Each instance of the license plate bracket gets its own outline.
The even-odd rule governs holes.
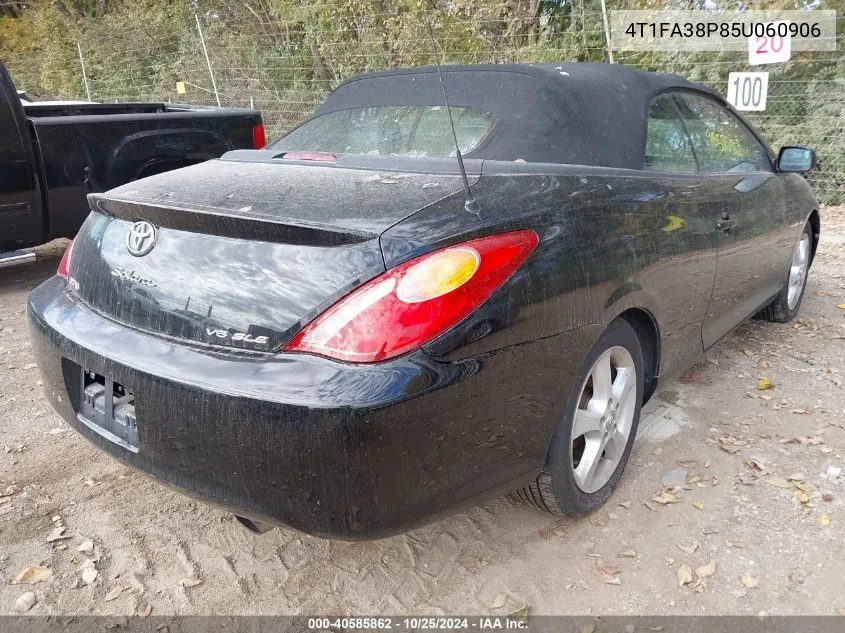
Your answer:
[[[129,388],[110,378],[82,368],[81,370],[79,407],[77,413],[78,420],[90,429],[105,438],[134,453],[139,453],[137,424],[135,414],[135,395]]]

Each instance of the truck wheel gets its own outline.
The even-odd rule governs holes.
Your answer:
[[[575,517],[589,513],[604,503],[618,483],[629,456],[638,425],[644,386],[643,356],[637,333],[626,321],[617,318],[602,334],[586,358],[578,375],[572,382],[563,413],[557,424],[545,466],[536,480],[517,493],[519,498],[553,514]]]
[[[783,288],[771,303],[757,314],[761,318],[768,321],[782,323],[791,321],[797,316],[803,297],[812,254],[812,228],[807,222],[793,252],[788,274]]]

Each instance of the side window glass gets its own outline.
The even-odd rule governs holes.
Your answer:
[[[701,167],[703,173],[713,173],[763,171],[770,171],[770,164],[764,148],[742,123],[732,114],[719,104],[705,97],[691,94],[676,94],[676,99]]]
[[[680,173],[695,173],[697,169],[696,161],[686,134],[670,96],[662,96],[654,100],[650,108],[648,120],[644,169],[658,171]]]

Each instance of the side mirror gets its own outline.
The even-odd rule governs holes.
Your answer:
[[[815,166],[816,160],[814,150],[805,147],[797,146],[784,146],[780,149],[776,165],[779,172],[789,172],[802,173],[810,171]]]

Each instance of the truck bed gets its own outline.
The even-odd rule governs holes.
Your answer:
[[[151,103],[119,103],[37,102],[23,101],[0,62],[0,252],[36,245],[54,238],[74,236],[89,213],[87,194],[102,192],[141,178],[205,161],[234,149],[251,149],[264,144],[264,132],[260,112],[248,109],[203,108],[179,104]]]
[[[200,107],[183,104],[149,103],[89,103],[21,102],[27,118],[40,118],[70,116],[102,116],[136,114],[158,114],[174,112],[221,111],[221,108]],[[239,111],[236,109],[226,109],[225,111]]]

